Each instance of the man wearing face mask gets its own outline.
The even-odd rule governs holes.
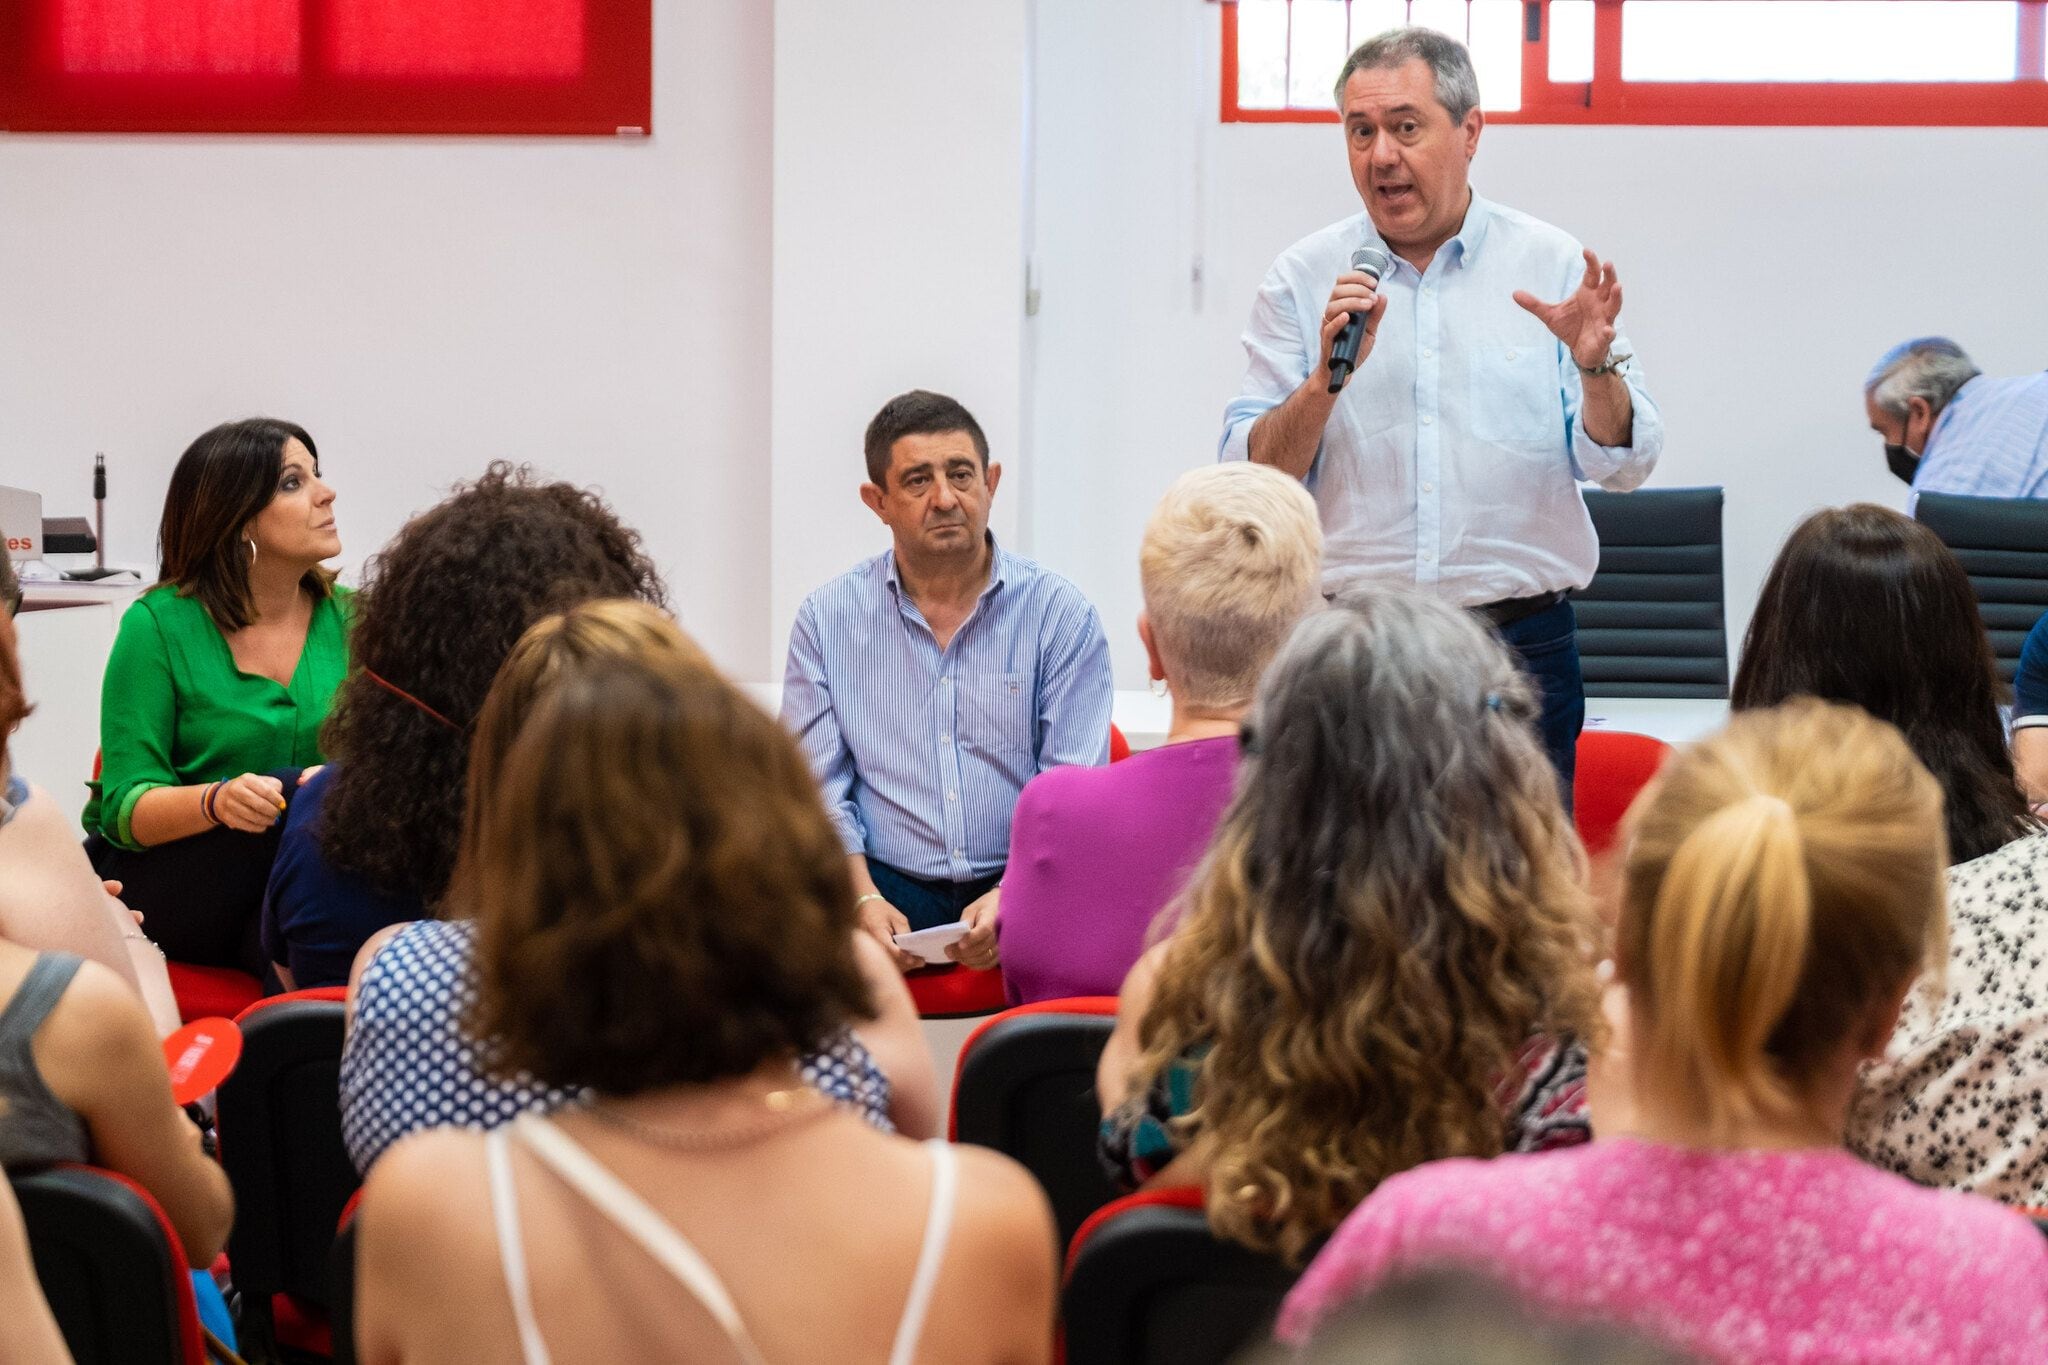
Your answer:
[[[1404,582],[1479,613],[1495,627],[1541,692],[1540,734],[1568,801],[1585,701],[1570,591],[1588,583],[1598,562],[1598,541],[1576,484],[1586,479],[1618,492],[1642,485],[1662,451],[1663,425],[1619,327],[1622,292],[1614,269],[1561,230],[1474,194],[1468,176],[1483,127],[1476,76],[1464,45],[1433,30],[1406,27],[1364,42],[1341,68],[1335,90],[1352,180],[1366,210],[1301,240],[1281,255],[1264,279],[1243,339],[1250,361],[1242,392],[1227,406],[1220,457],[1269,464],[1303,480],[1317,500],[1325,533],[1323,588],[1328,595],[1359,579]],[[1365,319],[1354,373],[1332,384],[1331,349],[1352,313]],[[1351,267],[1352,253],[1366,246],[1390,259],[1381,279]]]
[[[1869,372],[1863,388],[1870,427],[1882,436],[1888,469],[1912,488],[1908,508],[1925,492],[2001,498],[2048,498],[2048,372],[2008,378],[1986,377],[1956,342],[1943,337],[1924,337],[1903,342],[1886,353]]]

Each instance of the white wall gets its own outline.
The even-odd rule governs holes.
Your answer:
[[[952,390],[979,413],[1010,476],[996,502],[997,531],[1080,583],[1104,610],[1122,686],[1141,685],[1134,547],[1150,505],[1176,472],[1212,458],[1221,407],[1241,375],[1237,336],[1258,278],[1278,249],[1355,205],[1331,127],[1216,124],[1216,7],[1179,0],[880,0],[857,6],[778,2],[656,6],[656,135],[649,140],[0,137],[0,481],[46,488],[52,514],[86,511],[90,453],[109,452],[113,557],[147,561],[168,468],[194,434],[224,417],[271,410],[309,425],[338,484],[351,566],[454,480],[503,455],[605,488],[662,562],[686,624],[744,681],[778,677],[789,616],[804,592],[884,543],[857,498],[860,430],[883,397],[914,384]],[[1629,323],[1672,430],[1659,484],[1727,484],[1731,598],[1738,629],[1774,544],[1808,507],[1864,496],[1899,502],[1858,409],[1857,384],[1871,358],[1903,334],[1946,329],[1997,373],[2039,367],[2048,284],[2034,225],[2048,218],[2048,130],[1498,128],[1487,131],[1475,177],[1483,191],[1560,223],[1617,260],[1629,291]],[[1037,252],[1043,311],[1022,322],[1023,253]]]
[[[887,532],[859,502],[864,427],[888,396],[919,387],[950,393],[974,412],[1011,481],[1001,486],[991,517],[997,535],[1016,543],[1022,456],[1026,0],[881,0],[855,5],[776,0],[775,85],[773,415],[767,461],[773,490],[771,650],[777,674],[794,611],[810,590],[888,544]]]
[[[191,138],[0,136],[0,481],[44,489],[50,515],[88,512],[91,453],[109,455],[111,558],[153,563],[155,524],[169,470],[188,441],[215,422],[261,411],[291,417],[314,433],[333,483],[350,570],[452,482],[502,456],[602,489],[644,537],[667,576],[683,623],[741,677],[766,676],[768,495],[760,464],[768,424],[771,14],[759,4],[656,5],[654,137],[645,139]]]
[[[2038,228],[2048,217],[2048,129],[1495,127],[1485,132],[1473,176],[1479,191],[1561,225],[1615,261],[1627,292],[1626,322],[1670,431],[1654,485],[1724,484],[1732,641],[1736,641],[1780,539],[1811,508],[1864,498],[1904,506],[1861,411],[1860,378],[1892,342],[1932,330],[1956,336],[1989,373],[2019,373],[2048,365],[2039,319],[2048,312],[2048,276]],[[1139,605],[1134,547],[1151,503],[1178,472],[1213,458],[1223,405],[1241,378],[1240,331],[1262,272],[1291,241],[1358,208],[1334,125],[1217,124],[1214,8],[1164,0],[1039,0],[1037,248],[1045,282],[1035,338],[1035,548],[1040,557],[1077,580],[1104,611],[1124,687],[1141,682],[1142,655],[1123,645]],[[1189,282],[1197,254],[1207,277],[1199,293]]]

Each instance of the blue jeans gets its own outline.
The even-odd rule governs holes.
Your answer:
[[[1573,608],[1568,598],[1547,609],[1497,629],[1497,633],[1514,653],[1524,673],[1536,686],[1539,698],[1538,737],[1558,775],[1561,796],[1567,813],[1571,811],[1576,744],[1585,720],[1584,687]]]
[[[962,882],[952,882],[915,877],[870,857],[867,861],[869,872],[877,890],[908,919],[913,930],[920,930],[958,921],[966,908],[1001,881],[1001,872]]]

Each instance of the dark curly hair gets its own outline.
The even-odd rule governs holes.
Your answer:
[[[455,859],[465,805],[466,777],[473,724],[500,665],[522,633],[537,620],[591,599],[628,597],[663,606],[666,588],[638,540],[596,493],[562,482],[538,483],[529,469],[498,462],[480,479],[410,521],[366,567],[366,585],[356,599],[351,672],[340,689],[322,735],[323,750],[337,764],[315,832],[321,851],[333,868],[360,876],[385,895],[415,898],[430,909],[443,897]]]

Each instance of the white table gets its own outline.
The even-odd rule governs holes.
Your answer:
[[[1647,734],[1674,745],[1695,741],[1716,729],[1728,718],[1729,705],[1726,699],[1587,698],[1586,707],[1586,728]]]
[[[1717,699],[1600,699],[1586,701],[1587,727],[1647,734],[1673,744],[1685,743],[1711,732],[1727,718],[1728,702]],[[1171,701],[1144,690],[1120,690],[1114,693],[1112,719],[1136,751],[1156,747],[1163,742],[1171,721]],[[771,713],[780,706],[780,683],[745,684],[746,691]]]

